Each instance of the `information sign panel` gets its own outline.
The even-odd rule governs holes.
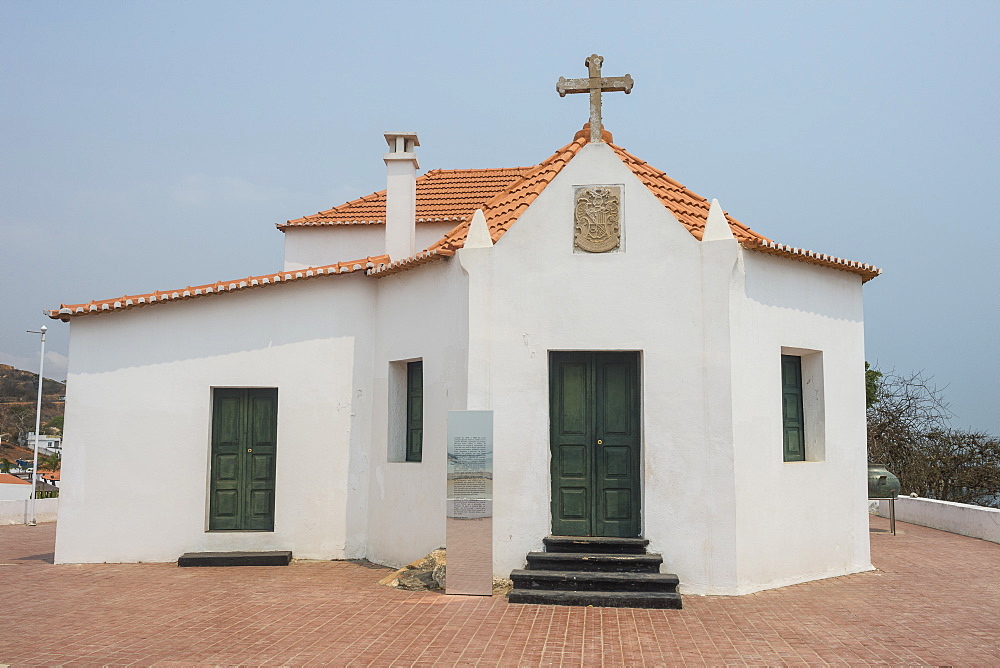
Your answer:
[[[451,594],[492,595],[493,417],[493,411],[448,411],[447,520],[446,526],[447,568],[446,592]]]

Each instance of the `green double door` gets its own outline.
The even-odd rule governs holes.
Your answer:
[[[550,427],[553,535],[635,537],[640,536],[640,451],[641,445],[639,367],[639,353],[615,352],[562,352],[550,354]]]
[[[212,442],[209,530],[274,531],[277,400],[277,388],[217,388],[213,392]]]

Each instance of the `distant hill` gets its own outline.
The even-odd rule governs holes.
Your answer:
[[[0,403],[36,402],[37,398],[37,384],[38,374],[18,369],[8,365],[0,364]],[[65,384],[45,377],[43,389],[43,401],[56,401],[65,395],[66,388]]]
[[[33,449],[22,447],[6,441],[0,441],[0,459],[6,459],[11,462],[14,462],[18,459],[29,460],[33,458]]]
[[[35,409],[37,400],[38,374],[0,364],[0,434],[5,434],[12,440],[17,438],[18,433],[34,431]],[[43,397],[41,421],[43,426],[53,421],[51,425],[61,431],[64,403],[62,399],[66,391],[65,384],[45,377],[43,388]],[[47,433],[44,428],[41,433]]]

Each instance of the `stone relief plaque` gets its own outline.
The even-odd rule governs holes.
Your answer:
[[[453,594],[492,595],[492,588],[493,416],[493,411],[449,411],[448,416],[446,545],[447,551],[447,568],[446,593]]]
[[[575,195],[574,218],[574,246],[584,251],[594,253],[602,253],[619,249],[621,240],[620,218],[621,202],[621,186],[590,186],[577,189]]]

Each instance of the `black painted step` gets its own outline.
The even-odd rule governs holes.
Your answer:
[[[511,603],[523,603],[582,606],[681,609],[682,604],[680,595],[676,593],[658,592],[618,592],[535,590],[525,590],[515,589],[508,593],[508,598]]]
[[[676,593],[679,582],[675,574],[577,571],[513,570],[510,575],[516,590],[553,590],[618,592],[633,591]]]
[[[532,552],[527,554],[527,570],[572,571],[594,571],[628,573],[658,573],[662,558],[660,554],[613,554],[570,552]]]
[[[178,567],[215,567],[238,566],[286,566],[291,562],[292,556],[291,551],[271,551],[245,552],[206,552],[186,553],[177,559]]]
[[[636,538],[590,537],[566,536],[550,536],[543,539],[546,552],[572,552],[618,554],[644,554],[649,543],[648,539]]]

